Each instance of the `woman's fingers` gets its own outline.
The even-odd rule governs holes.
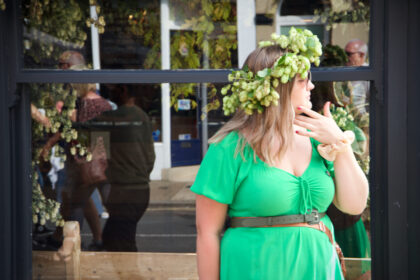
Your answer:
[[[323,116],[314,111],[305,107],[301,106],[300,106],[296,108],[298,109],[298,110],[313,118],[319,118]]]
[[[331,115],[330,109],[331,101],[330,103],[329,101],[325,103],[324,106],[323,110],[324,114],[324,116],[329,117],[327,118],[332,118],[332,113]]]
[[[298,135],[305,136],[313,138],[315,137],[315,133],[314,132],[298,129],[300,130],[296,130],[296,132]]]
[[[314,128],[314,125],[310,124],[311,123],[306,122],[296,119],[294,120],[294,124],[295,124],[304,128],[311,130],[311,131],[314,130],[315,126]]]
[[[297,115],[296,117],[295,115],[295,120],[297,120],[307,123],[314,125],[316,124],[316,120],[310,117],[303,116],[301,115]]]

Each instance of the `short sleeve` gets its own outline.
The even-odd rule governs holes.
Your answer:
[[[232,204],[237,187],[237,177],[242,159],[240,155],[235,156],[236,143],[238,142],[228,135],[227,138],[218,143],[211,144],[202,162],[194,183],[191,188],[194,193],[205,196],[220,203],[227,204]]]

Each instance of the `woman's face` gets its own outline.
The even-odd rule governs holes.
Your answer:
[[[298,106],[302,106],[310,109],[312,108],[312,104],[310,100],[310,92],[314,87],[310,77],[311,76],[310,72],[309,72],[306,79],[302,79],[298,73],[295,78],[291,94],[291,102],[295,112],[300,113],[300,111],[296,109]]]

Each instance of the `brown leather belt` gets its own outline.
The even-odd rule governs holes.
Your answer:
[[[319,224],[321,219],[325,216],[325,213],[319,213],[316,209],[312,209],[310,213],[302,214],[282,215],[278,216],[258,217],[233,217],[230,222],[230,227],[259,227],[279,225],[285,224],[286,225],[298,223]]]
[[[276,224],[272,222],[275,221],[276,215],[273,217],[232,217],[231,224],[233,228],[242,227],[303,227],[312,228],[320,231],[325,233],[328,237],[330,242],[335,248],[340,261],[341,266],[344,277],[346,274],[346,269],[344,260],[344,256],[341,249],[338,244],[334,241],[331,230],[320,220],[319,215],[317,222],[304,222],[292,223],[284,224],[286,223]],[[260,222],[261,225],[255,225],[259,223],[257,221],[265,221],[264,223]],[[276,216],[281,217],[282,222],[286,216]],[[267,220],[261,220],[261,218],[271,218]],[[317,210],[311,212],[317,214]],[[247,225],[246,221],[250,221],[247,223],[250,225]],[[252,222],[253,218],[256,220]],[[324,212],[320,214],[325,214]],[[293,216],[298,216],[297,214]],[[304,216],[303,214],[299,216]]]

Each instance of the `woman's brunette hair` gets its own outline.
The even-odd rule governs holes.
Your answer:
[[[234,116],[208,141],[211,143],[219,142],[228,134],[233,131],[237,131],[240,137],[236,151],[242,153],[247,142],[256,154],[254,154],[254,160],[258,157],[262,160],[270,165],[274,165],[275,161],[281,159],[290,143],[292,142],[293,132],[294,109],[291,103],[291,95],[294,79],[292,80],[285,84],[280,83],[276,89],[280,96],[278,106],[272,105],[268,107],[260,114],[256,111],[251,115],[246,114],[242,109],[238,109]],[[245,62],[249,70],[256,74],[257,72],[266,68],[271,68],[277,59],[284,54],[284,50],[277,45],[259,48],[250,53]]]

